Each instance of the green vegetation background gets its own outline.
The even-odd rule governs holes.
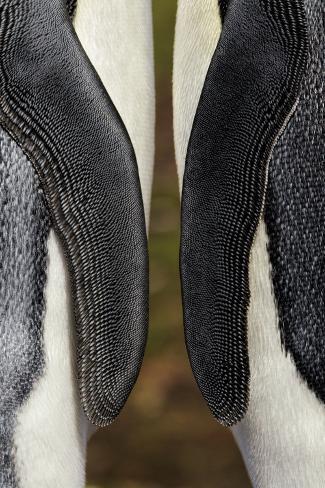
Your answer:
[[[162,487],[195,488],[246,488],[249,484],[240,456],[229,431],[218,425],[209,412],[199,393],[190,370],[184,345],[178,264],[179,230],[179,202],[172,133],[171,83],[173,43],[176,7],[176,0],[153,0],[157,101],[156,156],[150,237],[150,331],[144,364],[137,384],[126,406],[118,419],[110,428],[101,430],[92,438],[89,448],[87,472],[88,488],[155,488]]]

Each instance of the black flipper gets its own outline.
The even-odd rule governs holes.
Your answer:
[[[183,186],[182,212],[181,267],[186,338],[191,364],[199,386],[215,416],[226,426],[241,420],[247,408],[249,392],[249,365],[247,343],[247,310],[249,302],[249,257],[253,240],[261,214],[265,195],[267,164],[276,139],[297,102],[306,58],[307,47],[305,14],[301,0],[232,0],[228,6],[222,33],[208,72],[194,121],[187,154]]]
[[[77,330],[77,359],[81,398],[86,414],[91,421],[99,425],[108,424],[116,417],[127,398],[137,377],[143,356],[147,333],[148,307],[148,272],[147,245],[143,207],[135,155],[126,130],[113,104],[78,41],[67,12],[66,0],[0,0],[1,57],[0,62],[0,124],[17,142],[31,161],[39,175],[53,224],[63,246],[69,266]]]

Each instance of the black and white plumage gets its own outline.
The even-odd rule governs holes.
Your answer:
[[[10,77],[16,77],[23,101],[18,116],[24,118],[28,110],[29,102],[33,101],[29,130],[39,115],[38,126],[28,133],[28,137],[40,135],[39,128],[43,123],[45,147],[54,149],[53,142],[58,136],[72,154],[66,152],[57,181],[65,181],[64,172],[79,166],[78,178],[92,157],[94,167],[102,159],[111,162],[117,151],[119,160],[105,196],[105,165],[100,169],[102,191],[100,219],[104,217],[105,199],[118,202],[119,214],[111,207],[110,223],[122,216],[117,232],[124,230],[129,210],[139,212],[141,223],[133,217],[125,249],[134,244],[133,237],[138,233],[144,246],[136,246],[140,260],[134,259],[133,265],[138,264],[139,287],[128,294],[136,307],[135,321],[126,320],[125,326],[133,328],[135,343],[129,335],[128,346],[130,354],[124,355],[122,339],[108,354],[107,344],[113,345],[111,333],[103,324],[83,345],[79,342],[84,332],[101,324],[91,319],[83,333],[77,322],[79,334],[75,337],[75,300],[71,291],[71,283],[79,294],[87,291],[83,280],[76,286],[73,275],[82,269],[80,260],[68,276],[68,260],[56,232],[66,217],[54,216],[47,192],[37,175],[33,150],[13,127],[2,120],[4,131],[3,140],[9,140],[10,151],[2,144],[3,163],[12,168],[16,185],[12,191],[5,172],[1,173],[2,180],[1,205],[8,209],[8,200],[16,205],[19,218],[36,239],[35,226],[46,227],[34,250],[27,237],[18,244],[5,229],[1,236],[6,248],[16,250],[19,255],[16,266],[24,273],[27,255],[32,272],[26,272],[26,280],[20,280],[22,316],[14,315],[7,309],[1,313],[1,327],[7,331],[11,321],[22,320],[16,327],[17,335],[11,334],[12,342],[16,341],[26,362],[22,372],[10,353],[7,361],[17,365],[14,378],[7,375],[12,385],[22,383],[23,397],[1,409],[13,420],[9,424],[1,414],[0,431],[6,438],[5,449],[0,452],[2,472],[1,487],[26,488],[38,486],[51,487],[66,486],[80,488],[84,485],[85,451],[89,428],[81,407],[76,371],[76,340],[78,348],[79,378],[86,412],[92,421],[102,424],[112,421],[119,409],[108,413],[109,397],[102,402],[99,395],[90,393],[89,385],[102,375],[104,390],[113,376],[117,362],[127,371],[129,359],[136,366],[132,374],[130,369],[123,379],[132,379],[127,388],[122,387],[120,400],[117,382],[113,381],[114,402],[125,399],[139,369],[146,333],[146,286],[145,225],[142,201],[148,219],[153,153],[154,109],[151,11],[148,1],[139,2],[131,7],[126,3],[79,0],[74,17],[75,29],[97,73],[87,60],[83,52],[71,26],[64,1],[58,0],[47,5],[43,2],[31,2],[28,9],[26,3],[2,1],[2,31],[15,28],[21,22],[21,29],[3,44],[2,62],[4,66],[8,52],[12,57],[11,71],[2,87],[2,101],[13,100],[19,90],[10,98]],[[122,120],[115,125],[117,139],[105,156],[109,143],[109,126],[104,134],[95,129],[93,143],[90,142],[92,122],[97,117],[105,120],[112,115],[105,105],[107,96],[98,74],[102,80],[116,109],[116,119]],[[112,243],[111,251],[103,254],[95,243],[93,250],[96,256],[88,260],[85,273],[89,276],[100,261],[108,263],[110,252],[117,253],[112,230],[106,241]],[[64,42],[66,61],[59,71],[53,70],[56,53],[54,46],[51,56],[49,48],[57,30],[62,30],[59,42]],[[100,272],[94,275],[93,289],[95,294],[89,302],[99,314],[104,301],[96,291],[106,279]],[[37,101],[52,85],[59,82],[61,91],[54,108],[50,96],[40,113]],[[78,191],[84,192],[86,199],[77,205],[81,221],[87,214],[92,195],[91,182],[83,188],[80,179]],[[111,267],[109,280],[113,278],[121,296],[133,282],[130,276],[123,285],[122,268],[113,276]],[[133,162],[123,169],[123,149],[119,143],[127,137],[131,136],[128,153]],[[86,124],[79,134],[79,141],[72,136],[71,128],[83,119]],[[26,307],[33,300],[33,327],[28,326]],[[107,365],[101,373],[91,374],[92,364],[98,368],[100,355]],[[42,64],[26,77],[30,65],[35,62],[43,50]],[[24,178],[14,169],[24,164],[31,175]],[[35,210],[32,198],[26,209],[23,196],[29,192],[36,197]],[[97,236],[96,218],[91,218],[91,240]],[[90,101],[88,108],[71,97],[75,91],[82,101]],[[126,318],[130,311],[127,304],[116,319]],[[63,154],[59,149],[49,170],[53,169]],[[73,179],[67,178],[61,191],[66,194]],[[132,60],[128,63],[121,63],[120,49]],[[112,318],[117,309],[123,302],[110,303]],[[32,33],[42,21],[42,31],[37,39]],[[127,178],[132,171],[136,178],[128,189]],[[67,115],[66,123],[59,122],[57,111]],[[34,352],[35,367],[25,351]],[[71,79],[66,73],[77,60]],[[77,84],[68,85],[75,74],[79,76]],[[22,185],[20,199],[14,196],[20,183]],[[33,297],[35,289],[40,310],[36,309]],[[118,140],[118,124],[125,134]],[[82,357],[88,357],[90,362],[81,366]],[[28,342],[18,330],[26,330]],[[126,27],[133,40],[124,35]],[[10,277],[7,271],[2,278],[8,281]],[[47,43],[41,41],[43,35],[48,36]],[[66,211],[72,208],[74,195]],[[138,102],[144,100],[140,113]],[[89,344],[97,342],[92,352]],[[37,197],[43,206],[38,210]],[[38,262],[42,262],[42,270],[37,269]],[[18,145],[11,140],[13,136],[17,138]],[[19,144],[24,148],[27,156],[22,153]],[[4,373],[9,366],[2,363]],[[98,399],[101,403],[100,409],[95,405]],[[57,217],[55,232],[52,224]],[[26,38],[26,28],[32,32]],[[20,296],[12,294],[11,301]],[[96,110],[93,104],[100,99]],[[6,349],[7,340],[0,347]],[[8,383],[0,387],[8,390]],[[42,248],[44,238],[48,245]],[[20,64],[14,65],[21,55]],[[117,266],[118,259],[110,264]],[[43,84],[37,85],[43,76]],[[115,335],[124,329],[119,327]],[[106,233],[110,225],[106,222]]]
[[[325,260],[323,248],[325,233],[323,226],[325,214],[325,194],[324,190],[325,168],[324,163],[325,141],[325,4],[320,0],[304,0],[308,40],[308,53],[297,107],[283,134],[275,146],[269,166],[269,173],[265,207],[265,219],[270,240],[269,249],[273,272],[274,290],[279,312],[279,325],[284,347],[292,356],[300,374],[321,401],[325,403],[325,276],[324,272]]]
[[[17,474],[13,468],[13,453],[15,449],[14,437],[17,414],[33,390],[34,383],[44,372],[45,363],[42,334],[45,309],[44,288],[46,280],[47,257],[47,243],[50,227],[50,219],[45,202],[45,198],[34,170],[19,146],[0,128],[0,200],[1,204],[0,225],[0,260],[1,264],[0,287],[0,308],[1,312],[0,327],[1,348],[0,363],[0,385],[1,389],[0,404],[0,487],[15,488],[17,484]]]
[[[325,472],[323,460],[325,425],[325,408],[318,390],[324,372],[322,361],[323,320],[321,274],[323,251],[319,242],[322,238],[324,185],[320,184],[325,141],[323,129],[324,81],[324,34],[324,4],[316,0],[299,2],[257,2],[275,17],[270,34],[263,42],[259,42],[260,29],[254,28],[254,11],[247,20],[244,9],[254,8],[254,2],[222,2],[221,9],[215,0],[194,3],[179,1],[176,31],[174,78],[174,119],[176,151],[180,183],[183,188],[183,286],[185,297],[185,322],[194,372],[205,396],[217,417],[227,424],[237,422],[232,429],[242,450],[254,487],[324,486]],[[301,26],[301,45],[291,62],[283,62],[284,84],[289,82],[291,68],[301,55],[302,62],[298,71],[294,71],[298,84],[285,118],[272,142],[271,162],[261,158],[256,161],[261,165],[269,162],[268,179],[258,182],[243,194],[241,189],[245,174],[254,167],[244,165],[241,152],[235,153],[239,143],[249,144],[254,131],[245,132],[249,125],[242,113],[252,97],[244,80],[258,78],[258,85],[267,75],[266,89],[270,88],[278,75],[276,60],[282,49],[277,50],[268,72],[265,66],[275,45],[271,38],[280,26],[278,40],[283,48],[287,41],[293,48],[298,31],[291,32],[289,19],[295,7],[301,9],[297,19]],[[264,186],[266,199],[260,207],[253,240],[249,242],[246,256],[238,238],[231,239],[231,234],[247,215],[249,225],[254,225],[253,213],[256,191],[261,182]],[[231,194],[234,207],[233,227],[222,235],[225,247],[221,246],[218,231],[224,227],[229,214],[224,212],[219,226],[220,213],[236,173],[235,168],[241,168],[236,183],[239,192]],[[229,56],[227,21],[234,24],[238,44],[247,34],[253,36],[246,42],[240,60],[235,52]],[[233,294],[228,294],[239,269],[233,265],[236,261],[247,266],[245,279],[249,295],[238,295],[238,284]],[[232,313],[247,301],[239,320],[243,328],[240,334]],[[303,283],[309,287],[303,307],[297,290]],[[267,104],[278,91],[274,90],[265,100],[262,90],[255,104]],[[296,324],[292,320],[292,308],[288,309],[295,299],[300,316]],[[304,267],[310,261],[320,263],[316,275]],[[306,206],[306,193],[317,195],[318,206],[312,199]],[[196,211],[193,206],[202,188],[201,204]],[[297,362],[293,348],[294,344],[303,353]],[[210,74],[219,51],[219,66]],[[229,303],[229,310],[220,302],[220,296]],[[297,241],[297,225],[304,238]],[[193,285],[193,292],[189,300],[187,287]],[[271,123],[275,120],[270,110],[267,117]],[[245,239],[249,236],[243,225],[242,232]],[[261,122],[257,129],[264,131],[265,125]],[[210,103],[205,104],[205,97],[211,95]],[[281,14],[275,13],[282,3]],[[261,57],[257,56],[256,50],[261,49]],[[279,107],[286,100],[279,98]],[[229,81],[224,83],[228,69]],[[308,223],[302,223],[309,213]],[[291,228],[290,241],[286,233]],[[221,131],[212,132],[216,125]],[[198,134],[195,148],[195,130]],[[306,375],[313,374],[313,381]],[[219,118],[224,106],[224,115]]]

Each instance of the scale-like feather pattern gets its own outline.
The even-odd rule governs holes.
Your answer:
[[[147,333],[148,305],[148,277],[147,246],[143,207],[136,161],[132,145],[122,121],[78,41],[67,12],[65,0],[0,0],[1,59],[0,64],[0,123],[20,145],[38,173],[54,227],[62,243],[69,265],[77,331],[77,360],[81,399],[86,413],[90,420],[99,425],[109,424],[116,416],[126,400],[137,377],[143,356]]]
[[[299,95],[307,51],[306,24],[302,0],[232,0],[228,6],[222,33],[208,71],[192,129],[186,161],[183,186],[182,215],[181,264],[186,339],[192,367],[200,388],[215,416],[224,424],[230,425],[241,419],[247,408],[249,392],[249,366],[247,346],[247,310],[249,302],[249,258],[255,232],[261,215],[265,193],[267,166],[275,141],[293,110]]]

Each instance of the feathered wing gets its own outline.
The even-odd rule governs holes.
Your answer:
[[[32,273],[27,276],[31,325],[27,329],[28,339],[21,347],[22,339],[16,345],[29,366],[24,371],[26,382],[21,378],[21,364],[16,360],[13,381],[26,385],[16,403],[9,408],[13,426],[8,435],[8,456],[4,456],[3,487],[62,486],[81,487],[84,483],[85,450],[88,427],[80,404],[79,385],[87,416],[99,425],[112,421],[122,406],[138,373],[146,337],[147,297],[147,268],[145,222],[138,166],[147,210],[149,205],[152,167],[154,112],[151,10],[148,1],[138,2],[130,29],[133,45],[119,33],[115,20],[122,22],[128,12],[126,2],[90,2],[80,0],[74,19],[78,36],[85,23],[94,33],[93,37],[82,40],[91,61],[103,79],[102,83],[84,52],[70,24],[63,1],[25,3],[1,1],[4,29],[22,27],[6,46],[2,69],[7,75],[2,80],[2,126],[4,131],[2,147],[3,162],[11,168],[24,163],[31,176],[25,178],[25,193],[35,192],[35,211],[30,203],[33,219],[45,223],[34,254],[41,271],[31,262]],[[138,112],[139,133],[128,134],[134,127],[130,105],[138,107],[138,100],[128,93],[128,100],[108,98],[104,87],[117,86],[122,77],[126,88],[137,86],[138,94],[146,100],[146,110]],[[124,48],[124,55],[131,55],[136,48],[141,65],[126,72],[120,69],[110,70],[111,63],[122,64],[119,50]],[[46,39],[35,38],[38,26],[32,23],[37,18],[42,24]],[[19,176],[10,190],[6,188],[2,203],[6,205],[8,192],[22,184],[23,177]],[[100,29],[107,34],[107,44],[98,47]],[[22,254],[32,247],[27,240],[21,242]],[[19,219],[23,219],[22,204],[17,200]],[[56,56],[63,56],[65,61],[56,65]],[[131,303],[122,303],[127,293]],[[78,366],[79,386],[76,377],[76,358]],[[40,272],[48,278],[39,282]],[[25,351],[26,342],[29,348],[30,360]],[[12,70],[6,71],[10,57]],[[144,137],[139,127],[148,129]],[[125,251],[128,256],[126,260],[121,256]],[[111,52],[104,53],[108,44]],[[8,320],[2,326],[8,329]],[[135,156],[132,144],[137,147]],[[87,10],[87,18],[81,14]],[[46,61],[37,65],[39,59]]]
[[[203,2],[196,6],[189,2],[179,2],[176,32],[174,78],[174,122],[177,163],[183,195],[182,247],[181,251],[185,322],[188,347],[193,368],[202,391],[217,418],[228,425],[242,419],[233,429],[244,456],[254,486],[293,486],[297,479],[302,486],[321,486],[325,477],[321,453],[324,448],[325,415],[323,403],[312,393],[318,389],[304,374],[313,367],[314,381],[321,379],[324,372],[318,351],[304,371],[302,361],[298,364],[287,344],[303,339],[314,345],[317,337],[308,325],[319,323],[316,315],[309,321],[315,303],[318,317],[323,317],[322,307],[317,307],[323,291],[319,288],[312,301],[297,309],[306,317],[293,327],[283,321],[291,316],[285,312],[295,294],[301,268],[298,254],[308,256],[306,240],[313,239],[312,256],[320,264],[312,280],[313,266],[304,277],[311,285],[321,272],[322,250],[317,243],[321,238],[322,186],[317,183],[322,174],[320,160],[324,144],[322,105],[324,63],[319,50],[323,31],[324,7],[321,2],[284,2],[281,16],[276,11],[280,3],[258,2],[272,21],[271,35],[263,36],[263,30],[271,27],[263,21],[254,29],[254,2],[221,2],[219,12],[217,2]],[[264,113],[264,121],[256,125],[258,133],[249,124],[255,124],[252,111],[248,125],[244,114],[251,102],[253,111],[260,107],[266,108],[271,97],[280,109],[287,107],[272,137],[264,132],[277,118],[272,108]],[[307,223],[300,222],[299,232],[305,233],[305,239],[296,240],[297,212],[304,221],[301,205],[307,194],[301,195],[302,188],[318,196],[304,209],[312,214],[312,205],[317,205],[317,210]],[[269,145],[266,157],[257,156],[252,167],[253,143]],[[291,45],[280,57],[281,49],[276,48],[277,40],[272,38],[277,28],[281,45]],[[278,228],[285,229],[284,220],[293,228],[289,242]],[[245,270],[243,277],[229,293],[240,268]],[[231,24],[237,32],[235,47],[229,37]],[[288,198],[300,198],[300,207],[288,205]],[[257,75],[256,93],[252,93],[248,85]],[[287,253],[279,241],[291,246],[291,254]],[[237,179],[236,190],[230,197],[233,179]],[[276,89],[273,84],[279,75],[282,81]],[[299,163],[302,157],[309,161],[309,166]],[[253,224],[254,232],[249,240],[249,227]],[[280,328],[283,343],[290,354],[286,354],[281,343]],[[317,228],[320,232],[315,241],[312,237]],[[286,259],[281,262],[279,255],[285,251]],[[256,195],[258,191],[261,197],[256,208]],[[302,117],[302,110],[314,116]],[[279,86],[285,90],[279,99]],[[240,244],[242,237],[246,242],[245,247]],[[313,364],[319,364],[318,374]],[[225,222],[232,224],[225,230]],[[293,192],[287,192],[289,184]]]

